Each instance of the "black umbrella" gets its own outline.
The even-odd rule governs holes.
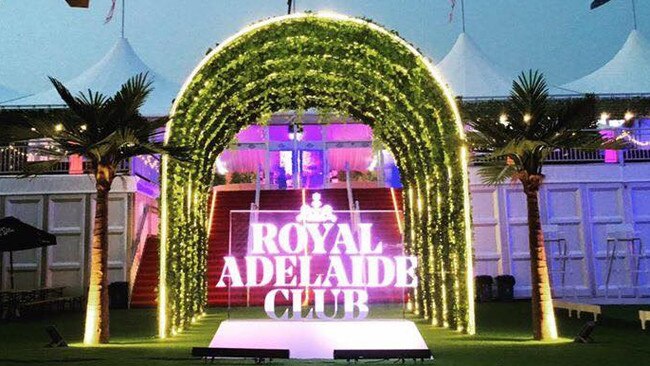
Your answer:
[[[9,216],[0,220],[0,252],[10,252],[10,267],[11,289],[14,288],[13,252],[15,251],[31,249],[53,245],[56,245],[56,236],[25,223],[14,217]]]

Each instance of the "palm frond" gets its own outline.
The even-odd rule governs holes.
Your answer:
[[[513,83],[512,89],[509,101],[509,116],[514,129],[518,130],[525,133],[527,137],[535,138],[536,131],[545,118],[548,105],[548,88],[544,76],[541,72],[529,70],[528,73],[522,72]]]
[[[184,162],[189,162],[193,161],[193,155],[191,150],[187,148],[167,145],[161,142],[152,142],[150,143],[141,143],[137,145],[124,147],[122,150],[122,155],[126,157],[131,157],[141,155],[167,155],[172,159]]]
[[[72,113],[89,124],[91,124],[100,117],[103,107],[107,100],[105,96],[99,93],[88,90],[86,95],[81,91],[75,98],[64,84],[55,78],[49,77],[50,80],[60,97],[65,103]],[[65,124],[70,122],[70,120],[64,120],[61,122]],[[65,126],[68,128],[72,128],[74,126]]]
[[[117,93],[108,100],[109,108],[112,112],[112,117],[119,122],[128,123],[132,117],[139,116],[139,110],[144,104],[151,91],[152,81],[148,80],[148,73],[142,73],[132,77],[125,82]]]
[[[79,109],[81,106],[78,100],[72,94],[64,84],[57,79],[53,77],[49,76],[48,78],[61,98],[68,107],[76,113],[78,113]]]
[[[499,183],[510,177],[515,177],[517,173],[523,173],[541,175],[544,162],[552,152],[558,149],[583,149],[590,150],[608,148],[616,149],[626,145],[622,141],[605,138],[596,127],[596,98],[592,95],[560,102],[558,107],[549,107],[548,88],[542,73],[532,70],[522,74],[514,81],[507,107],[508,111],[507,122],[497,116],[487,119],[471,118],[469,124],[471,130],[467,133],[468,139],[474,148],[486,154],[476,161],[484,165],[478,170],[487,184]]]
[[[169,120],[169,117],[159,117],[161,118],[150,119],[146,122],[149,124],[148,128],[149,132],[148,134],[152,140],[164,134],[166,126]]]
[[[523,138],[523,135],[513,128],[508,124],[503,124],[497,119],[493,120],[471,120],[467,122],[470,129],[467,133],[468,140],[475,149],[482,150],[489,150],[507,145],[511,140]]]
[[[116,166],[123,161],[138,155],[168,154],[174,159],[189,161],[191,156],[189,149],[171,145],[167,146],[160,142],[159,136],[168,119],[162,118],[150,120],[142,116],[139,111],[152,91],[151,84],[147,74],[143,73],[132,77],[126,81],[115,95],[107,97],[100,93],[89,90],[75,96],[58,80],[50,78],[56,90],[69,108],[63,113],[41,117],[31,117],[26,119],[22,125],[15,125],[16,132],[11,134],[14,138],[20,136],[27,138],[46,138],[52,147],[46,149],[34,148],[35,152],[54,159],[29,165],[26,174],[38,174],[51,170],[55,163],[69,155],[80,155],[91,161],[95,167],[99,163]]]
[[[488,185],[497,185],[509,180],[513,180],[515,178],[518,171],[514,165],[509,165],[505,159],[501,159],[488,162],[478,168],[482,183]]]

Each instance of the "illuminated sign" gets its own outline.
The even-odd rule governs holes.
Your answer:
[[[224,258],[224,264],[217,286],[224,288],[268,288],[264,301],[264,309],[269,317],[275,319],[363,319],[369,314],[369,293],[372,289],[387,288],[405,289],[417,287],[416,267],[418,258],[411,256],[388,254],[384,252],[386,245],[381,241],[373,241],[373,223],[363,222],[352,212],[345,216],[350,218],[349,223],[338,219],[331,206],[322,204],[320,194],[314,192],[311,205],[304,204],[297,215],[287,216],[292,218],[280,223],[250,221],[249,227],[249,240],[245,254],[238,258],[232,253]],[[288,304],[279,315],[276,310],[277,301]],[[311,296],[313,306],[305,312],[303,307]]]

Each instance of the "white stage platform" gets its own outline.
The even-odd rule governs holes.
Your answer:
[[[290,359],[333,359],[333,350],[378,350],[385,349],[418,350],[429,349],[415,324],[406,320],[374,320],[352,321],[316,321],[240,320],[226,320],[221,323],[211,342],[209,347],[285,349],[290,350]]]

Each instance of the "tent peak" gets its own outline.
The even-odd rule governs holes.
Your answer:
[[[625,42],[617,53],[609,61],[599,68],[587,75],[579,79],[564,85],[563,88],[581,93],[612,94],[639,94],[650,93],[650,49],[650,45],[644,36],[637,30],[633,28],[630,32]]]
[[[509,78],[503,74],[480,48],[469,34],[465,32],[461,32],[449,53],[438,63],[438,67],[454,93],[458,96],[467,97],[500,97],[509,95],[510,89],[510,85]]]
[[[147,72],[152,82],[153,90],[147,101],[140,111],[146,116],[163,116],[168,115],[172,102],[180,88],[178,84],[169,81],[155,72],[140,58],[126,37],[119,37],[107,53],[95,64],[84,71],[76,77],[65,82],[65,86],[74,93],[90,89],[105,95],[112,95],[119,90],[122,84],[135,75]],[[63,103],[58,94],[52,87],[45,91],[31,96],[3,104],[8,107],[62,105]]]

